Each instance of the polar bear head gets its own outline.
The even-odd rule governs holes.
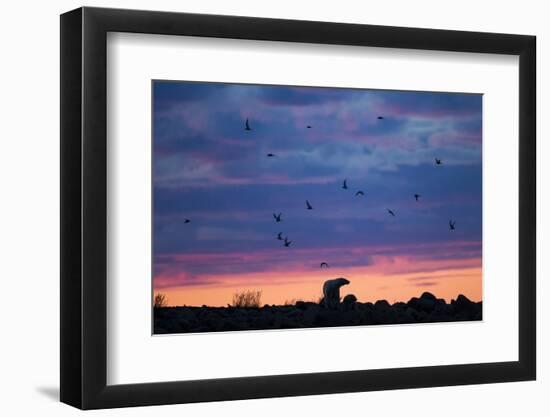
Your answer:
[[[350,284],[350,281],[342,277],[341,277],[333,280],[335,284],[339,287]]]

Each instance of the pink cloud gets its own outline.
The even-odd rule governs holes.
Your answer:
[[[338,259],[338,263],[332,265],[331,274],[350,269],[356,270],[361,269],[366,274],[388,275],[409,273],[411,280],[420,281],[426,278],[423,274],[436,272],[445,269],[479,268],[481,264],[480,254],[472,247],[479,244],[475,242],[454,243],[383,246],[370,246],[350,248],[294,248],[292,258],[288,258],[288,252],[279,248],[259,250],[254,252],[202,253],[182,253],[158,255],[156,264],[155,287],[196,285],[204,280],[205,284],[230,279],[241,279],[238,277],[249,274],[256,277],[269,276],[271,280],[274,275],[282,279],[288,274],[297,275],[317,274],[325,271],[320,271],[318,261],[328,259]],[[190,274],[187,270],[201,270],[203,266],[210,270],[212,265],[216,265],[215,272]],[[422,274],[417,277],[413,274]]]

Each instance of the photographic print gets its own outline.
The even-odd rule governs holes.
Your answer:
[[[153,80],[152,85],[153,248],[152,305],[154,334],[335,327],[344,326],[470,321],[482,320],[482,94],[407,91]]]

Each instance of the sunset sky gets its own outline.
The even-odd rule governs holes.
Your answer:
[[[227,306],[236,290],[262,290],[262,303],[279,304],[292,299],[319,300],[324,280],[343,276],[352,282],[341,294],[354,293],[359,301],[405,301],[427,290],[448,301],[461,293],[478,302],[482,297],[482,95],[463,94],[159,81],[153,82],[153,233],[154,291],[166,293],[169,305]],[[276,238],[279,231],[293,243],[287,248]],[[282,222],[276,223],[272,213],[282,213]],[[449,230],[449,219],[456,220],[456,231]],[[328,262],[329,268],[320,269],[320,262]],[[247,117],[252,131],[244,130]],[[433,158],[441,158],[442,164],[437,166]],[[306,198],[314,208],[306,210]],[[341,188],[345,178],[349,189]],[[360,189],[365,196],[354,195]]]

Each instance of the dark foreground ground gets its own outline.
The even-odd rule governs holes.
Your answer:
[[[473,302],[461,294],[449,304],[429,293],[424,293],[418,298],[413,298],[406,303],[400,302],[390,305],[385,299],[373,303],[341,303],[337,310],[330,310],[316,303],[298,301],[295,305],[285,306],[272,306],[268,305],[258,308],[214,307],[165,307],[154,310],[154,334],[231,331],[345,326],[366,325],[467,321],[482,320],[482,302]]]

